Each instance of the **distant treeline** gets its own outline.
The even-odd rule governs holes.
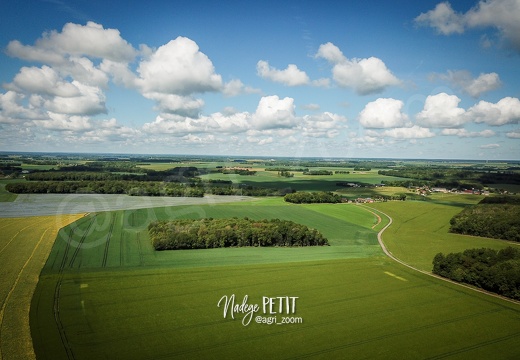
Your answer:
[[[371,171],[371,168],[369,167],[360,167],[358,166],[354,168],[354,171]]]
[[[232,174],[243,175],[247,176],[248,175],[255,175],[257,171],[253,171],[248,169],[234,169],[222,168],[215,171],[224,174]]]
[[[283,166],[281,167],[269,167],[265,168],[265,171],[278,171],[276,172],[285,171],[302,172],[306,172],[310,170],[308,168],[296,167],[289,167]]]
[[[338,203],[342,202],[342,198],[340,195],[334,194],[330,192],[297,192],[289,194],[284,196],[284,201],[299,204],[322,203]]]
[[[461,212],[453,217],[450,221],[450,232],[462,234],[500,239],[520,242],[520,208],[519,197],[498,197],[496,198],[490,197],[485,199],[476,205],[464,208]]]
[[[12,183],[6,184],[5,190],[14,193],[84,193],[107,194],[125,194],[133,196],[161,196],[184,197],[201,197],[206,194],[221,195],[264,196],[282,196],[294,190],[290,189],[275,189],[259,188],[251,186],[234,186],[224,181],[200,182],[192,183],[158,182],[151,181],[145,182],[108,180],[106,181],[33,181]]]
[[[150,182],[108,180],[106,181],[38,181],[10,183],[6,185],[6,190],[10,192],[19,194],[24,193],[84,193],[107,194],[125,194],[133,196],[166,196],[179,197],[183,196],[190,197],[203,197],[205,192],[203,187],[198,187],[177,183]]]
[[[158,181],[169,180],[182,180],[200,175],[200,171],[195,167],[177,167],[162,171],[129,167],[128,168],[113,166],[97,166],[94,164],[88,166],[80,165],[63,167],[58,170],[51,170],[34,172],[26,175],[25,178],[30,181],[91,181],[114,180]]]
[[[251,246],[255,247],[274,246],[288,247],[293,246],[309,246],[328,245],[328,240],[319,232],[304,225],[298,224],[291,221],[277,219],[269,220],[259,220],[231,218],[232,219],[210,219],[188,220],[156,221],[149,224],[148,229],[153,246],[157,250],[198,249],[228,247],[240,247]]]
[[[499,251],[485,248],[477,249],[470,249],[460,253],[451,253],[447,255],[440,253],[436,255],[433,261],[433,273],[450,279],[459,282],[463,282],[508,297],[515,299],[520,300],[520,249],[508,247]]]
[[[333,173],[332,171],[324,170],[311,170],[303,172],[303,175],[333,175]]]
[[[495,171],[469,168],[467,169],[439,167],[427,167],[411,166],[398,169],[386,170],[379,170],[377,174],[389,176],[408,178],[422,181],[421,185],[426,185],[451,188],[472,188],[481,189],[485,186],[495,184],[520,184],[520,173],[508,170],[502,171]]]

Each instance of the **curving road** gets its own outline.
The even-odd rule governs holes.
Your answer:
[[[406,263],[394,256],[391,252],[385,245],[382,239],[382,235],[385,230],[393,223],[393,219],[387,214],[381,211],[382,210],[375,209],[365,205],[360,205],[365,208],[370,212],[377,216],[376,212],[381,214],[385,216],[389,219],[389,223],[378,232],[377,238],[380,245],[383,251],[388,257],[402,265],[403,265],[413,270],[432,277],[478,292],[517,304],[520,304],[520,301],[514,300],[500,295],[477,288],[445,278],[427,271],[419,269],[411,265]]]

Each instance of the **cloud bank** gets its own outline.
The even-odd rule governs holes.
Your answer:
[[[484,1],[479,1],[477,5],[464,13],[455,12],[449,2],[443,2],[436,5],[435,8],[419,15],[415,19],[415,23],[420,26],[428,26],[434,28],[441,35],[461,34],[465,32],[469,29],[480,28],[492,28],[497,30],[499,38],[502,44],[513,49],[520,53],[520,10],[520,1],[516,0],[486,0]]]

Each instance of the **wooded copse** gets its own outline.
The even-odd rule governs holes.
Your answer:
[[[286,194],[284,197],[284,201],[299,204],[322,203],[338,203],[342,202],[342,198],[340,195],[329,192],[293,192],[295,193]]]
[[[467,207],[450,220],[450,232],[462,234],[500,239],[520,242],[520,204],[518,204],[518,197],[498,197],[495,199],[491,197],[485,199],[476,205]]]
[[[500,250],[488,249],[484,248],[478,249],[468,249],[461,253],[451,253],[447,255],[440,253],[436,255],[433,261],[433,273],[450,279],[458,282],[462,282],[515,299],[520,300],[520,249],[508,247]]]
[[[157,250],[197,249],[231,247],[260,247],[273,246],[288,247],[311,246],[321,246],[328,245],[328,241],[319,231],[291,221],[276,219],[253,220],[248,218],[215,219],[211,219],[159,221],[149,223],[148,230],[153,247]]]

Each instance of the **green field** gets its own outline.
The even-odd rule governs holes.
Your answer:
[[[290,187],[295,190],[300,191],[330,191],[345,190],[345,188],[336,185],[337,182],[357,182],[369,184],[379,184],[385,181],[407,180],[402,178],[378,175],[377,170],[373,170],[366,172],[353,172],[353,168],[336,168],[318,167],[311,170],[346,171],[350,171],[350,174],[316,175],[304,175],[300,172],[293,172],[295,177],[287,178],[278,175],[277,171],[263,171],[265,168],[252,168],[258,172],[254,175],[249,175],[223,174],[217,173],[200,176],[203,179],[213,179],[230,180],[236,183],[244,184],[259,187],[282,189]]]
[[[510,246],[519,246],[519,244],[498,240],[449,233],[450,219],[461,210],[465,204],[478,202],[482,197],[471,195],[467,196],[461,195],[438,195],[430,202],[396,202],[378,203],[371,206],[384,212],[393,218],[395,223],[385,232],[384,241],[387,246],[397,258],[413,266],[426,271],[431,271],[433,257],[440,252],[446,253],[459,252],[469,248],[480,248],[484,247],[498,249]]]
[[[253,171],[257,171],[255,175],[246,175],[213,173],[211,174],[202,175],[201,178],[207,180],[230,180],[234,183],[243,184],[259,187],[265,187],[279,189],[283,189],[289,187],[299,191],[329,191],[344,190],[345,188],[336,186],[336,182],[358,182],[368,184],[379,184],[385,181],[398,181],[407,179],[397,177],[378,175],[378,169],[373,169],[369,171],[354,171],[354,167],[327,167],[321,166],[309,168],[312,170],[327,170],[332,172],[341,171],[348,171],[350,174],[316,175],[303,175],[302,172],[295,172],[289,171],[295,176],[291,178],[280,177],[277,171],[264,171],[268,166],[263,164],[247,163],[246,164],[229,162],[186,162],[178,163],[171,162],[167,163],[154,163],[137,165],[142,168],[163,171],[179,166],[192,166],[203,169],[216,169],[216,166],[231,167],[246,167]]]
[[[0,202],[11,202],[17,199],[17,194],[14,194],[9,192],[5,190],[5,186],[10,182],[20,181],[18,180],[0,180]]]
[[[520,353],[520,305],[452,284],[409,269],[385,257],[377,243],[376,233],[389,221],[383,216],[381,224],[366,208],[350,204],[291,205],[278,198],[238,204],[191,206],[121,211],[92,214],[61,230],[42,273],[31,307],[31,329],[37,357],[43,359],[142,358],[369,358],[392,359],[449,358],[516,358]],[[154,252],[145,229],[149,221],[170,218],[231,217],[280,218],[302,223],[319,230],[329,239],[331,247],[293,248],[237,248]],[[394,222],[382,238],[393,253],[425,269],[436,251],[474,245],[473,238],[448,234],[446,220],[472,198],[459,197],[425,202],[391,202],[373,205],[393,217]],[[242,314],[231,320],[217,305],[222,296],[236,294],[238,304],[247,294],[250,304],[262,304],[262,297],[298,296],[295,316],[303,318],[303,323],[279,325],[256,324],[242,325]],[[478,239],[483,243],[504,247],[500,241]]]

